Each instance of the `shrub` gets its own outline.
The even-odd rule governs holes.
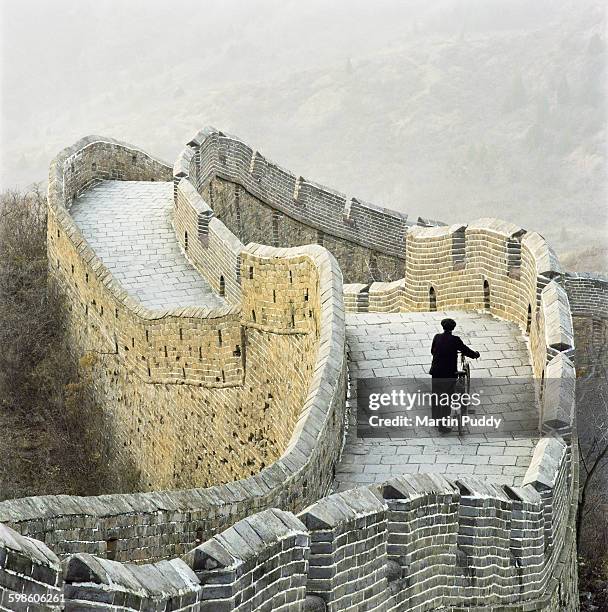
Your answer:
[[[107,467],[112,444],[101,409],[94,399],[92,380],[94,363],[79,364],[66,342],[66,322],[62,300],[49,289],[47,274],[48,266],[46,244],[46,199],[36,187],[28,193],[9,191],[0,195],[0,424],[3,434],[0,438],[0,499],[46,494],[70,494],[87,495],[111,492],[120,480],[110,479]]]

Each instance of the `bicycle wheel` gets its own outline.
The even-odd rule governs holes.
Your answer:
[[[466,391],[466,380],[464,371],[459,371],[457,375],[456,385],[455,383],[454,389],[457,395],[460,396]],[[462,419],[463,411],[462,402],[458,409],[454,410],[457,414],[458,428],[458,435],[462,436],[463,430]]]

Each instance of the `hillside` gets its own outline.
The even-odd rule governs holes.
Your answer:
[[[544,234],[573,269],[608,272],[604,245],[606,234],[606,49],[603,8],[599,2],[514,2],[467,2],[409,3],[407,16],[388,2],[380,15],[355,2],[352,15],[343,12],[344,27],[340,29],[340,11],[304,10],[290,39],[289,4],[265,3],[272,8],[271,16],[249,12],[220,32],[213,30],[195,42],[184,35],[184,53],[164,58],[159,48],[149,44],[150,57],[126,53],[125,41],[110,30],[104,44],[112,48],[112,57],[125,56],[119,70],[103,63],[90,84],[71,100],[64,89],[49,93],[47,103],[29,107],[29,120],[5,128],[3,185],[25,184],[44,177],[49,159],[61,148],[86,133],[99,133],[130,141],[172,160],[191,134],[207,123],[239,136],[287,168],[352,195],[409,213],[454,222],[490,215],[499,216]],[[82,50],[74,59],[74,73],[84,75],[91,59]],[[8,95],[5,112],[19,114],[17,102]],[[319,32],[320,15],[326,19],[327,32]],[[88,50],[96,60],[100,50]]]

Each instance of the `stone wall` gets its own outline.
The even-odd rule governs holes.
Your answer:
[[[406,245],[406,277],[392,283],[354,284],[345,285],[345,307],[352,312],[395,312],[417,310],[482,309],[517,323],[528,336],[534,375],[538,378],[539,429],[545,435],[537,445],[528,474],[544,483],[539,486],[546,526],[559,524],[561,530],[557,534],[547,529],[544,537],[546,551],[552,546],[559,547],[554,565],[546,565],[541,582],[552,586],[552,593],[538,609],[564,610],[577,609],[576,558],[573,532],[577,501],[578,466],[577,462],[575,405],[574,328],[583,317],[572,317],[566,288],[572,293],[573,283],[564,276],[553,252],[538,234],[525,232],[519,227],[492,219],[484,219],[471,224],[429,228],[415,227],[408,230]],[[562,471],[545,451],[555,435],[566,440]],[[575,312],[588,312],[602,297],[602,287],[598,287],[587,300],[580,299]],[[485,516],[486,506],[473,504],[470,510],[476,524],[482,525],[479,516]],[[492,592],[500,592],[500,583],[494,575]],[[557,572],[565,576],[562,584],[554,579]],[[447,605],[450,601],[438,600],[436,606]],[[526,576],[521,583],[530,586],[530,578]],[[423,596],[433,595],[430,588]],[[484,575],[475,569],[475,577]],[[445,597],[445,588],[437,591]],[[480,598],[474,605],[483,606]]]
[[[359,284],[345,285],[345,306],[353,312],[390,312],[437,309],[485,309],[504,318],[517,322],[528,335],[534,373],[539,379],[539,429],[548,436],[561,435],[566,442],[563,452],[563,468],[558,468],[559,462],[547,449],[553,444],[554,437],[543,437],[538,444],[525,482],[534,485],[541,495],[545,526],[544,543],[545,554],[555,546],[551,564],[545,563],[541,576],[520,575],[521,585],[536,591],[538,597],[541,591],[533,584],[540,582],[550,590],[532,609],[573,610],[578,608],[574,524],[578,495],[578,470],[575,428],[575,409],[574,326],[559,264],[553,253],[538,234],[520,234],[521,228],[490,220],[483,220],[467,227],[461,226],[425,228],[415,227],[408,232],[405,279],[391,283],[375,283],[369,286]],[[518,234],[521,238],[520,264],[515,272],[509,264],[510,237]],[[485,502],[477,507],[474,503],[469,511],[476,526],[484,527],[478,516],[486,516],[487,506]],[[455,603],[445,597],[446,589],[439,586],[436,607]],[[529,533],[519,547],[520,552],[531,553],[532,537]],[[484,607],[483,598],[467,595],[467,604]],[[500,580],[492,573],[493,593],[501,592]],[[419,596],[423,599],[432,596],[434,590],[430,589]],[[483,573],[476,569],[471,575],[482,577]],[[441,567],[441,556],[432,568]],[[555,576],[559,573],[563,578],[561,583]],[[463,554],[464,546],[459,546],[459,553]],[[520,609],[516,606],[499,609]],[[498,534],[491,535],[494,542]]]
[[[437,474],[403,476],[384,483],[331,495],[305,508],[298,516],[272,508],[241,520],[179,558],[147,565],[124,564],[80,553],[63,560],[65,584],[57,574],[58,560],[54,555],[42,562],[55,570],[49,573],[49,593],[62,588],[66,610],[105,609],[126,610],[157,609],[225,611],[234,610],[341,610],[416,611],[446,609],[561,612],[576,609],[576,578],[572,523],[577,505],[569,503],[564,487],[568,480],[567,444],[560,437],[548,438],[536,451],[522,487],[499,486],[467,477],[451,481]],[[30,560],[20,565],[13,562],[0,565],[0,580],[19,589]],[[0,541],[0,552],[9,549],[13,540],[36,559],[32,541],[4,527]],[[9,586],[4,595],[18,592]]]
[[[189,259],[197,268],[218,294],[226,298],[229,303],[240,306],[242,295],[240,276],[240,254],[244,247],[242,242],[215,216],[215,212],[203,199],[189,180],[182,178],[178,184],[175,192],[173,220],[176,236]],[[186,244],[186,237],[190,238]],[[256,241],[264,244],[264,241]]]
[[[572,323],[560,265],[556,255],[539,234],[497,219],[481,219],[472,223],[447,226],[419,218],[413,225],[406,216],[362,202],[307,181],[281,168],[241,141],[212,128],[204,128],[190,141],[174,165],[175,188],[185,176],[230,228],[245,241],[256,238],[261,242],[284,246],[306,242],[321,242],[336,255],[347,280],[344,296],[347,311],[392,312],[437,309],[486,309],[497,316],[516,322],[529,334],[535,376],[542,378],[547,361],[559,353],[573,356]],[[593,296],[596,302],[605,297],[600,287]],[[543,293],[551,281],[555,282]]]
[[[608,319],[600,319],[582,316],[574,316],[573,320],[574,332],[576,344],[575,363],[579,376],[584,376],[593,373],[598,376],[601,376],[603,371],[608,370]]]
[[[225,296],[235,304],[213,310],[198,308],[153,311],[142,307],[118,285],[81,236],[67,209],[82,187],[74,179],[67,194],[63,175],[69,172],[88,185],[101,178],[150,179],[145,155],[115,141],[85,139],[59,156],[51,166],[49,189],[49,251],[55,288],[67,297],[69,325],[75,356],[84,355],[98,402],[108,413],[109,432],[115,442],[115,464],[107,468],[118,471],[129,461],[141,472],[143,489],[203,487],[223,483],[228,485],[166,494],[107,495],[95,498],[49,497],[3,502],[0,517],[21,532],[49,542],[60,555],[78,551],[104,554],[111,549],[118,560],[156,560],[185,552],[196,542],[246,515],[273,504],[296,510],[325,493],[330,485],[341,442],[345,401],[345,360],[341,276],[335,261],[325,249],[315,246],[280,250],[253,244],[237,253],[239,242],[215,219],[197,236],[200,212],[206,209],[185,184],[180,186],[175,225],[193,229],[188,254],[206,276],[224,270]],[[144,170],[122,173],[124,156],[140,161]],[[166,166],[156,178],[167,179]],[[209,253],[216,265],[204,261]]]
[[[337,258],[346,282],[368,282],[397,279],[403,275],[403,259],[406,229],[412,225],[406,215],[362,201],[296,176],[269,160],[240,140],[212,128],[204,128],[190,141],[174,165],[174,184],[176,188],[182,178],[187,177],[226,226],[245,243],[250,241],[285,247],[314,243],[323,245]],[[419,219],[422,224],[435,223]]]
[[[156,312],[143,307],[118,286],[84,240],[62,205],[72,202],[66,194],[51,192],[48,231],[49,258],[58,265],[52,271],[58,290],[68,296],[71,344],[77,354],[89,354],[94,387],[99,403],[110,409],[116,471],[129,464],[141,472],[141,488],[148,489],[213,485],[252,475],[278,458],[285,449],[302,408],[312,376],[318,342],[320,303],[317,266],[305,255],[281,259],[270,256],[262,262],[249,252],[247,270],[259,265],[264,269],[273,269],[274,285],[245,280],[237,286],[234,257],[223,256],[230,295],[236,300],[238,286],[246,309],[242,315],[238,306],[213,309],[192,308]],[[85,148],[87,156],[69,152],[54,163],[50,173],[69,174],[91,183],[95,177],[79,170],[81,164],[110,170],[112,158],[121,168],[122,158],[115,155],[118,145],[111,143],[106,149],[99,142]],[[301,301],[310,294],[305,320],[302,305],[297,305],[297,333],[286,336],[280,320],[261,327],[248,320],[250,311],[262,310],[272,291],[276,319],[294,317],[294,290]],[[219,259],[228,251],[213,244],[206,251],[219,252]],[[76,194],[81,189],[75,179],[69,185]],[[279,282],[279,276],[294,281],[289,285]],[[194,232],[190,244],[197,244]],[[214,240],[221,234],[212,231]]]
[[[235,412],[243,421],[239,431],[213,429],[213,420],[192,421],[187,411],[201,404],[202,388],[185,385],[159,386],[139,383],[143,407],[156,411],[148,415],[150,425],[164,441],[171,435],[159,428],[158,419],[169,419],[167,412],[174,405],[186,410],[189,430],[175,443],[186,449],[182,459],[196,461],[205,450],[218,462],[217,478],[223,468],[234,479],[244,472],[250,477],[205,489],[93,497],[42,496],[34,499],[11,500],[0,503],[0,519],[24,534],[46,541],[60,556],[74,552],[107,553],[110,543],[116,541],[115,559],[140,561],[159,559],[184,553],[198,541],[265,507],[274,506],[296,510],[325,493],[330,486],[342,439],[345,399],[345,356],[340,274],[334,259],[321,246],[279,250],[252,244],[243,255],[243,269],[248,272],[242,283],[248,306],[259,309],[260,323],[244,316],[242,322],[249,360],[240,411]],[[268,460],[258,463],[236,458],[241,450],[235,434],[247,437],[243,448],[254,453],[257,441]],[[230,404],[226,401],[233,389],[209,389],[209,400],[222,405],[222,419],[226,419]],[[277,303],[295,304],[284,312],[272,301],[273,287],[262,280],[273,275]],[[316,284],[303,280],[316,269]],[[196,463],[177,466],[195,473]],[[300,408],[290,414],[285,407],[291,403]],[[192,433],[192,450],[188,449],[188,433]],[[157,391],[174,394],[170,400]],[[205,436],[210,438],[205,449]],[[295,349],[304,353],[289,353]]]
[[[239,184],[215,176],[200,190],[208,201],[213,201],[213,208],[217,216],[245,243],[250,241],[279,246],[297,246],[307,244],[318,244],[328,249],[337,259],[347,282],[357,281],[390,280],[400,278],[403,274],[403,259],[344,238],[332,235],[331,230],[323,231],[277,210],[275,203],[271,206],[252,194]]]
[[[95,377],[107,388],[127,389],[127,378],[138,388],[140,406],[189,407],[221,402],[222,409],[252,425],[241,455],[235,430],[213,430],[206,413],[193,429],[215,441],[214,457],[197,457],[202,445],[172,424],[176,442],[191,449],[177,463],[170,449],[174,475],[197,473],[199,460],[234,482],[214,487],[89,498],[50,496],[0,502],[0,522],[7,523],[4,539],[20,537],[32,548],[42,539],[64,562],[66,609],[191,609],[212,610],[285,609],[340,610],[375,605],[377,610],[486,609],[563,611],[578,609],[574,525],[578,476],[574,390],[572,319],[557,258],[539,235],[497,220],[483,220],[464,226],[410,227],[403,216],[365,205],[288,174],[241,143],[214,130],[199,132],[179,157],[173,169],[175,230],[188,258],[230,304],[218,312],[180,312],[162,317],[176,344],[183,339],[186,318],[200,325],[180,350],[199,337],[240,339],[239,351],[208,356],[200,371],[158,382],[125,349],[123,338],[140,352],[150,340],[149,315],[128,302],[74,232],[67,212],[51,203],[50,251],[59,264],[53,274],[75,309],[75,345],[100,355]],[[433,475],[413,476],[326,497],[342,440],[346,383],[344,355],[344,303],[354,311],[385,311],[482,308],[519,324],[529,335],[534,374],[539,378],[540,438],[522,488],[500,487],[470,479],[449,481]],[[380,267],[375,252],[402,266],[406,277],[389,282],[371,282],[373,274],[342,292],[340,268],[321,245],[283,249],[242,243],[214,216],[217,202],[228,225],[242,233],[266,226],[275,245],[284,237],[342,240],[346,267],[351,244],[354,278],[369,264]],[[126,314],[107,322],[107,313],[117,298],[141,326],[139,337],[121,330]],[[32,590],[22,574],[14,578],[10,567],[0,579],[26,591]],[[63,197],[59,184],[52,173],[48,199]],[[95,147],[101,157],[114,155],[117,142]],[[158,169],[166,181],[166,169],[135,155],[135,162]],[[99,160],[96,167],[112,175],[112,162]],[[126,373],[110,384],[110,374],[119,365]],[[239,357],[242,379],[227,364]],[[223,371],[219,381],[204,378],[204,373]],[[156,457],[157,450],[145,446],[142,455]],[[86,185],[97,178],[82,171]],[[163,415],[152,413],[146,428]],[[298,517],[272,508],[300,512]],[[266,453],[247,457],[254,448]],[[263,444],[275,439],[274,450]],[[165,430],[158,439],[172,439]]]
[[[526,240],[521,238],[522,228],[494,219],[482,219],[466,226],[458,225],[433,228],[414,227],[408,231],[407,240],[404,307],[408,310],[451,309],[487,309],[497,316],[520,323],[526,320],[528,306],[535,307],[536,295],[537,261],[532,252],[526,248]],[[518,244],[519,258],[513,264],[509,260],[509,247],[512,240]]]
[[[63,589],[62,570],[59,558],[42,542],[22,536],[10,528],[0,524],[0,610],[62,610]]]
[[[567,292],[571,306],[577,350],[575,356],[576,367],[580,375],[601,375],[602,369],[608,368],[608,352],[606,348],[608,344],[608,279],[600,275],[566,273],[564,277],[564,285]]]
[[[564,284],[570,301],[572,314],[574,316],[586,316],[601,319],[608,319],[608,278],[599,275],[579,273],[566,273],[564,276]]]

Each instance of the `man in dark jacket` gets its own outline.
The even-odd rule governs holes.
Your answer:
[[[481,354],[465,345],[461,338],[452,334],[457,322],[450,318],[440,321],[445,332],[434,336],[431,347],[432,361],[430,372],[432,379],[432,389],[434,397],[447,394],[452,395],[457,380],[458,356],[459,352],[470,358],[478,359]],[[446,401],[439,403],[435,398],[432,407],[432,419],[440,419],[450,416],[451,410]],[[437,425],[440,433],[449,433],[452,429],[443,425]]]

